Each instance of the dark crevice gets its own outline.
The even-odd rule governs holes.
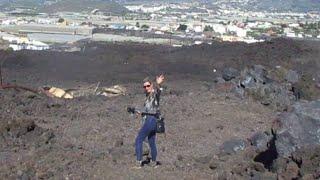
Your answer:
[[[269,145],[267,150],[258,154],[254,159],[254,161],[262,163],[266,169],[271,170],[274,160],[278,158],[278,155],[275,144],[276,137],[277,136],[273,135],[273,138],[270,140]]]
[[[33,122],[31,125],[27,127],[27,132],[30,132],[34,130],[36,126]]]
[[[295,158],[291,157],[292,161],[297,164],[297,165],[300,169],[302,165],[302,159],[298,158]]]

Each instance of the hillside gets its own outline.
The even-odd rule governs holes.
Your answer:
[[[248,3],[248,7],[253,7],[253,8],[258,10],[281,11],[305,12],[312,11],[320,11],[320,0],[280,0],[282,1],[276,0],[255,0]]]
[[[128,10],[124,7],[113,1],[103,0],[76,0],[78,1],[70,0],[59,0],[55,1],[41,0],[16,0],[10,1],[6,0],[2,0],[1,2],[0,0],[0,7],[3,8],[26,8],[33,9],[36,11],[48,13],[54,13],[60,11],[80,12],[82,11],[89,12],[95,9],[98,9],[106,13],[121,14],[128,12]]]
[[[12,8],[16,7],[33,8],[38,8],[44,5],[46,1],[47,2],[53,2],[55,1],[39,0],[0,0],[0,6],[3,8]]]
[[[154,3],[165,2],[179,3],[188,2],[199,2],[207,4],[213,4],[218,7],[227,7],[240,8],[244,10],[259,11],[277,11],[281,12],[286,11],[301,12],[316,11],[320,11],[320,1],[318,0],[238,0],[234,1],[226,0],[195,0],[197,1],[191,0],[186,1],[178,0],[154,0],[152,1],[147,1],[149,2],[156,2]],[[131,3],[148,2],[144,0],[118,0],[119,4]]]
[[[320,50],[319,42],[301,41],[282,39],[276,39],[269,42],[252,44],[220,42],[177,48],[167,46],[132,43],[89,43],[79,44],[83,50],[79,52],[23,51],[6,53],[0,50],[0,55],[6,60],[3,66],[4,83],[21,85],[37,89],[44,86],[52,86],[68,89],[85,89],[89,87],[107,87],[118,84],[126,88],[126,93],[120,96],[110,97],[90,94],[68,100],[44,96],[19,89],[0,89],[0,179],[144,179],[149,176],[155,179],[277,179],[320,179],[320,150],[320,126],[320,101],[308,104],[306,100],[320,99],[320,64],[319,60]],[[167,134],[157,134],[158,159],[160,166],[156,169],[146,165],[140,170],[131,169],[135,162],[134,142],[141,124],[141,119],[126,112],[128,106],[142,107],[145,97],[141,82],[146,76],[153,77],[163,72],[166,78],[163,87],[160,105],[165,118]],[[294,107],[288,106],[282,109],[276,109],[287,97],[292,98],[294,90],[289,87],[297,87],[302,93],[295,99],[290,99],[290,103],[297,103]],[[314,143],[318,149],[311,149],[304,143]],[[295,144],[298,150],[288,157],[281,156],[296,149]],[[290,114],[293,108],[297,114]],[[284,113],[279,119],[279,113]]]
[[[184,2],[190,2],[192,1],[170,0],[159,1],[133,0],[119,0],[115,1],[107,0],[81,0],[77,1],[69,0],[0,0],[0,7],[5,8],[21,7],[26,8],[34,8],[42,11],[43,12],[71,11],[90,11],[94,9],[99,9],[103,11],[118,14],[122,14],[128,12],[128,10],[119,4],[143,3],[156,2],[154,3],[165,2],[179,3]],[[222,6],[227,7],[240,8],[244,10],[259,11],[275,11],[281,12],[286,11],[301,12],[316,11],[320,11],[320,0],[280,0],[282,1],[274,0],[255,0],[245,1],[241,0],[237,1],[221,0],[199,0],[198,2],[209,4],[214,4],[214,7],[218,7]]]
[[[102,11],[107,13],[122,14],[129,12],[126,8],[112,1],[98,0],[76,0],[78,1],[70,0],[62,0],[55,3],[53,4],[48,6],[44,6],[41,10],[41,11],[51,13],[61,11],[68,11],[77,12],[84,11],[89,12],[95,9],[98,9]]]

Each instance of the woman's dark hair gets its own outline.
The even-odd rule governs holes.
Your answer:
[[[148,77],[147,77],[143,79],[143,83],[150,82],[148,83],[153,84],[151,79]]]

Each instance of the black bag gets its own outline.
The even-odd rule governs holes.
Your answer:
[[[165,133],[165,125],[164,118],[160,117],[162,118],[158,118],[156,122],[156,133]]]

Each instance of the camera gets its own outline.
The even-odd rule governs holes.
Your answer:
[[[133,107],[127,107],[127,112],[133,114],[136,112],[135,108]]]

